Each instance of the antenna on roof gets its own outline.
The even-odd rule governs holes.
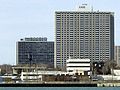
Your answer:
[[[91,12],[93,12],[93,5],[91,8]]]

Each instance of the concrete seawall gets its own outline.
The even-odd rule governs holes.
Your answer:
[[[120,87],[120,82],[110,82],[112,83],[108,82],[110,83],[106,82],[30,82],[32,83],[28,82],[23,82],[25,83],[21,82],[23,83],[2,83],[1,82],[0,87]]]
[[[0,87],[97,87],[97,84],[93,83],[95,84],[91,83],[62,83],[64,82],[56,83],[52,83],[48,82],[50,83],[12,83],[4,84],[0,84]]]

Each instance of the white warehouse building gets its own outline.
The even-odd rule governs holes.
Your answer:
[[[42,81],[43,76],[46,75],[53,75],[57,76],[58,75],[63,75],[61,74],[66,75],[67,73],[68,72],[60,71],[37,71],[33,72],[23,72],[21,73],[21,77],[20,77],[22,81],[39,81],[37,80]]]
[[[66,65],[66,69],[68,73],[69,71],[69,74],[73,74],[77,73],[79,75],[89,75],[90,73],[90,59],[68,59]]]

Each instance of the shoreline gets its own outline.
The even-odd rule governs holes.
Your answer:
[[[97,87],[97,83],[85,83],[81,82],[83,83],[79,82],[24,82],[20,83],[2,83],[1,82],[0,87]]]
[[[0,87],[120,87],[120,82],[22,82],[16,83],[10,82],[12,83],[8,82],[10,83],[0,83]]]
[[[14,84],[0,84],[0,87],[97,87],[97,84],[43,84],[37,83],[39,84],[35,83],[37,84],[32,84],[28,83],[30,84],[27,84],[23,83],[25,84],[20,83],[16,83]]]

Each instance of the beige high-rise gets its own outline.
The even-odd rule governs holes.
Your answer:
[[[102,12],[96,11],[98,12],[88,11],[56,11],[55,14],[55,36],[54,55],[54,64],[55,68],[57,67],[64,68],[66,65],[66,61],[69,57],[72,58],[79,58],[83,59],[88,58],[92,61],[95,62],[99,62],[109,60],[113,60],[114,58],[114,13],[112,12]]]

